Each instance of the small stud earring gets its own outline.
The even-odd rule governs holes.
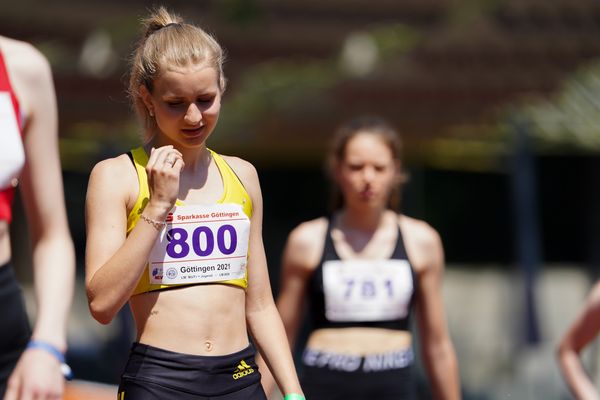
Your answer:
[[[149,115],[152,117],[154,117],[154,112],[150,110],[149,111]]]

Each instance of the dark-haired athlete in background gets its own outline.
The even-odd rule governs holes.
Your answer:
[[[436,231],[426,223],[395,212],[402,172],[399,137],[385,121],[375,117],[362,117],[350,122],[339,130],[330,153],[330,173],[337,190],[335,210],[330,218],[322,218],[302,223],[290,233],[284,252],[281,289],[277,302],[289,339],[293,345],[302,318],[303,306],[306,300],[312,328],[302,357],[303,371],[301,382],[308,400],[401,400],[414,398],[412,337],[409,324],[413,313],[417,318],[423,357],[434,393],[438,399],[458,399],[460,395],[457,361],[447,330],[442,301],[442,280],[444,261],[441,240]],[[265,388],[270,388],[269,378],[265,376]]]

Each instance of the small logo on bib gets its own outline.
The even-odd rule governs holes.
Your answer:
[[[152,269],[152,277],[159,280],[163,278],[162,269],[163,268],[157,267],[156,267]]]
[[[177,277],[178,273],[176,268],[169,268],[167,271],[167,277],[171,279],[175,279]]]

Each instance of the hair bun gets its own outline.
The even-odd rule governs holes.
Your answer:
[[[180,25],[183,21],[183,19],[177,15],[171,13],[161,6],[161,7],[153,11],[150,16],[142,21],[142,25],[144,34],[144,38],[148,38],[151,35],[159,30],[172,25]]]

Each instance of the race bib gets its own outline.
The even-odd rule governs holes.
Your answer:
[[[9,92],[0,92],[0,185],[0,189],[4,189],[11,186],[16,186],[16,180],[25,162],[25,157],[21,135],[10,94]]]
[[[199,205],[190,205],[176,206],[169,215],[166,226],[162,229],[150,254],[148,271],[151,284],[174,284],[203,283],[244,278],[246,274],[250,221],[239,204]]]
[[[413,283],[410,264],[405,260],[385,260],[336,260],[326,261],[323,265],[323,280],[325,299],[325,315],[328,320],[337,322],[394,320],[408,316],[409,307],[413,292]]]

